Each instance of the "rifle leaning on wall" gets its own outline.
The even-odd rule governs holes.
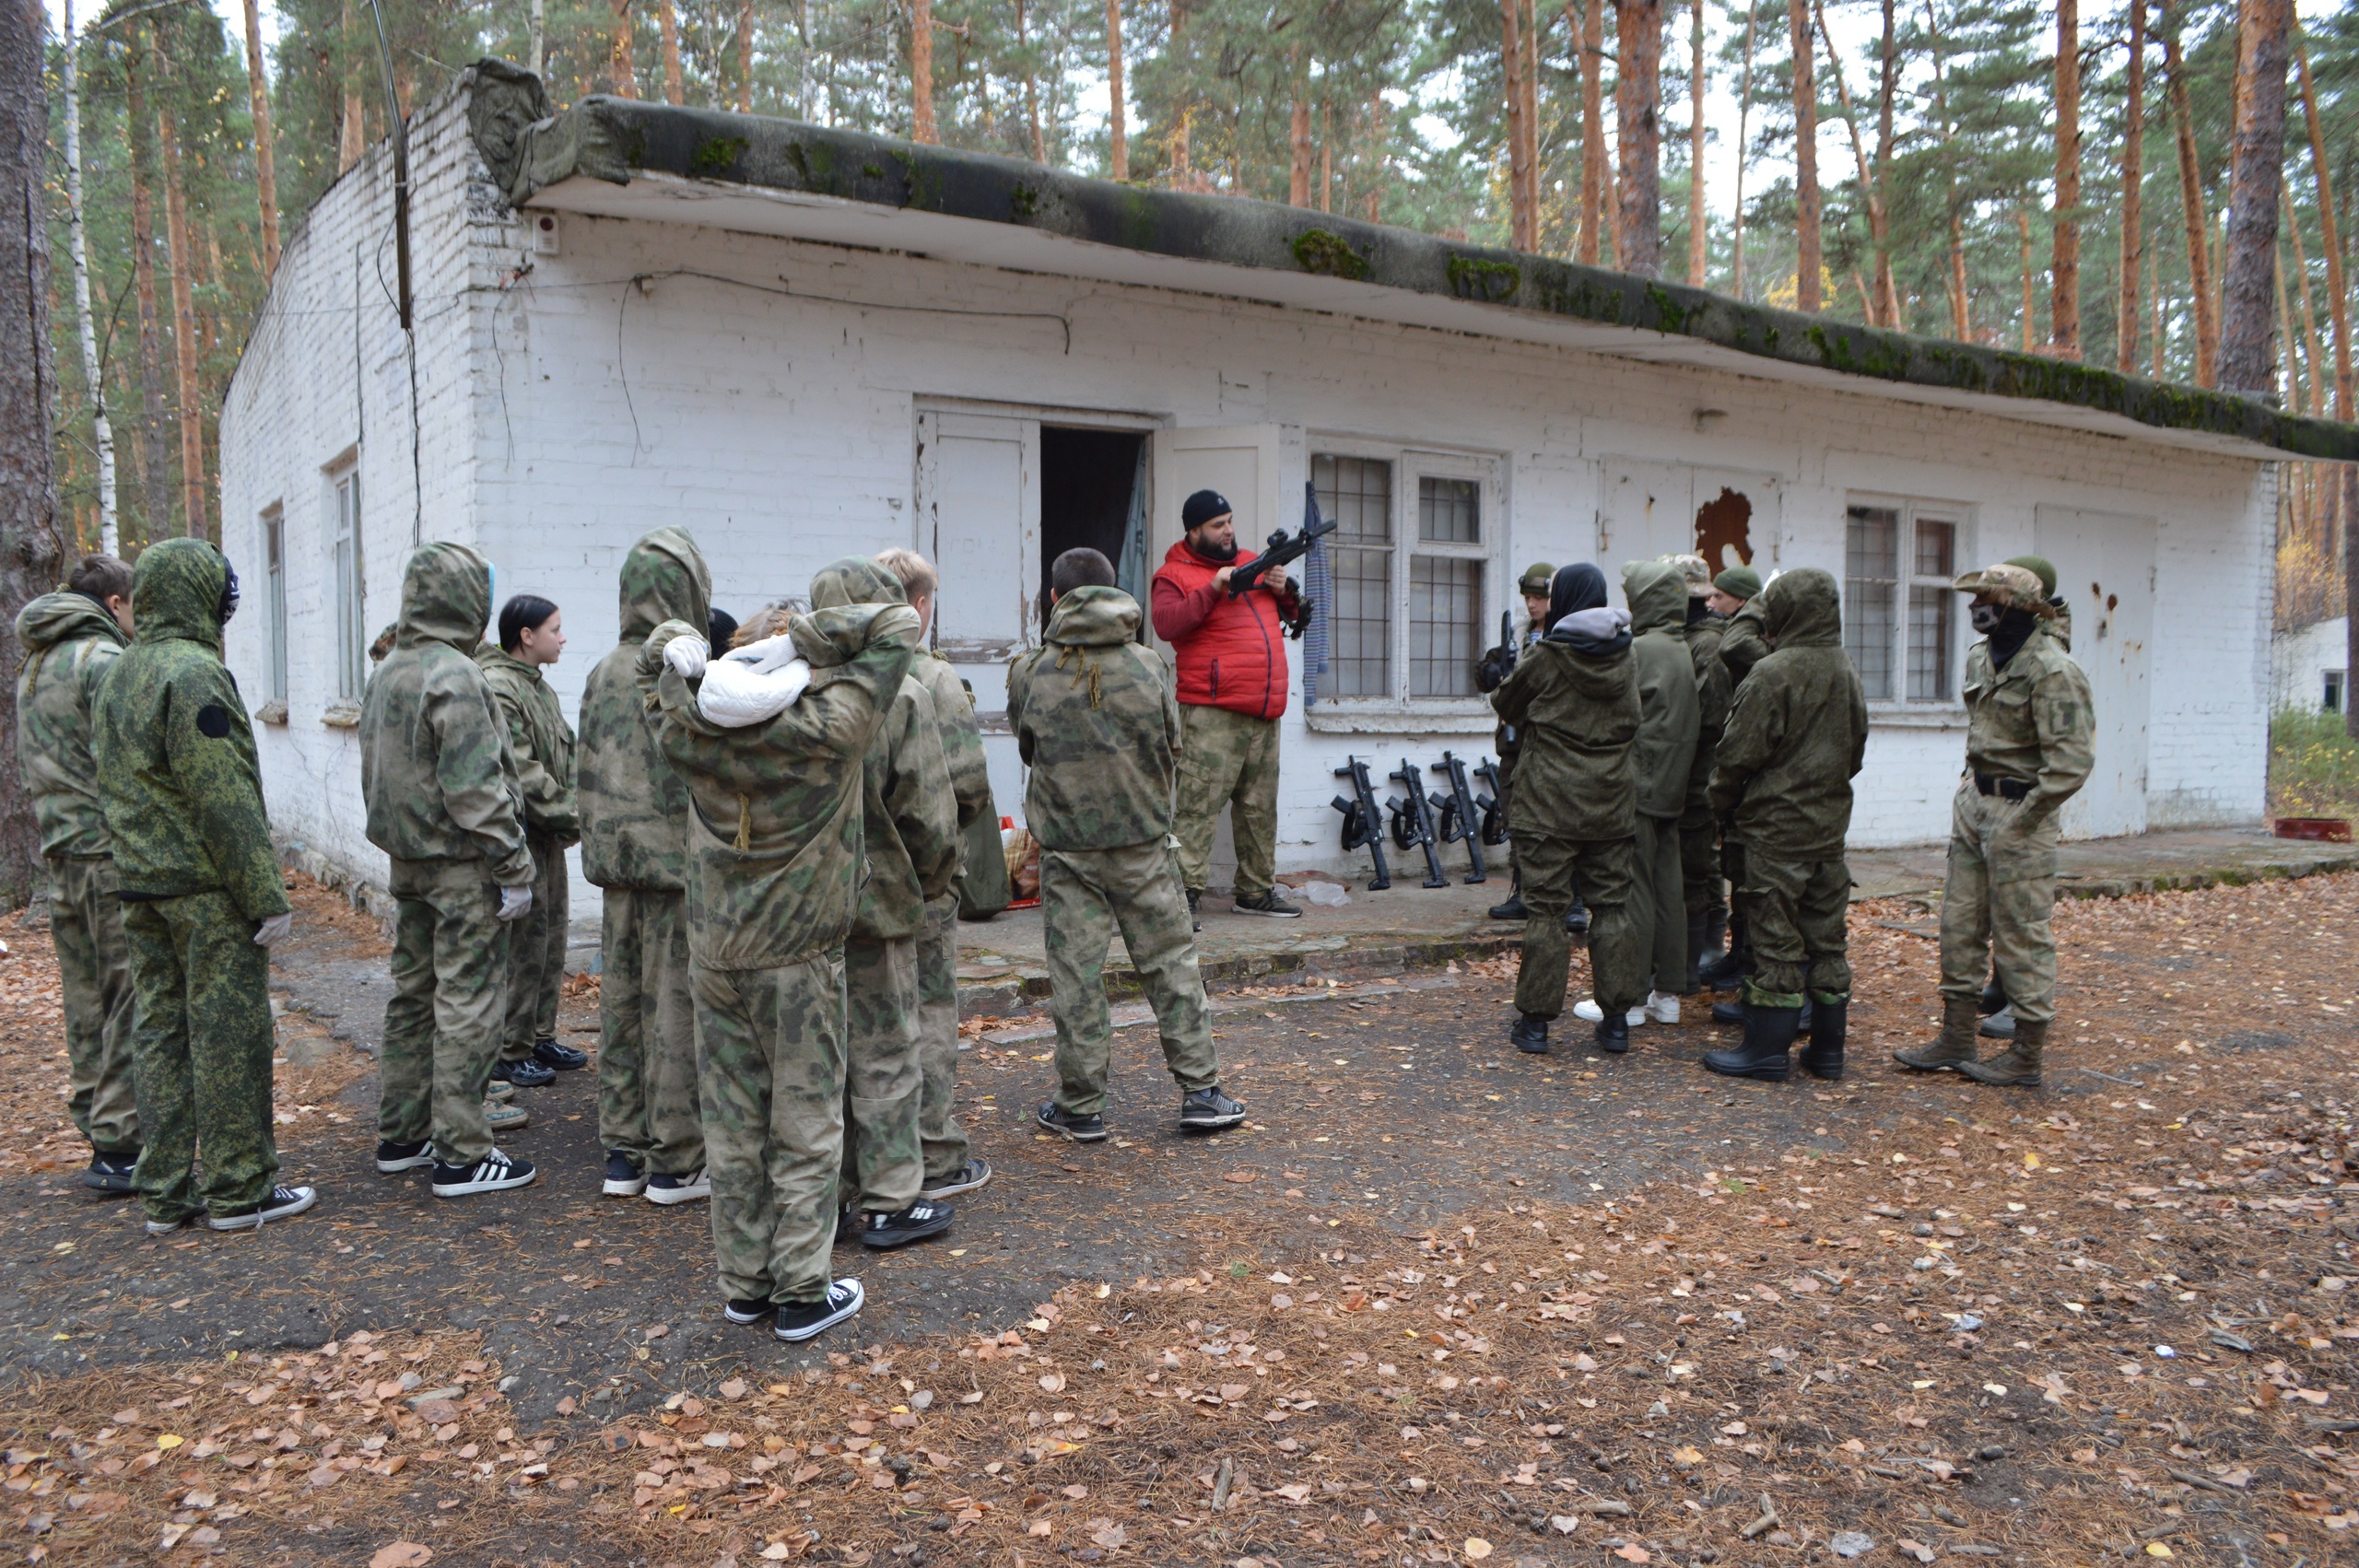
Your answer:
[[[1481,813],[1480,837],[1483,843],[1495,846],[1507,842],[1509,837],[1504,801],[1505,789],[1500,780],[1496,763],[1486,757],[1473,771],[1474,777],[1488,786],[1488,792],[1476,797],[1475,803]]]
[[[1392,815],[1391,831],[1394,842],[1401,850],[1422,848],[1428,870],[1423,886],[1433,889],[1449,885],[1439,861],[1434,821],[1423,786],[1423,775],[1412,759],[1404,757],[1400,769],[1387,776],[1390,780],[1401,783],[1406,792],[1406,801],[1386,800]]]
[[[1392,883],[1383,847],[1383,813],[1377,802],[1367,764],[1348,755],[1346,766],[1332,770],[1335,777],[1352,778],[1355,794],[1351,797],[1337,795],[1331,805],[1343,813],[1342,848],[1348,852],[1365,847],[1371,851],[1376,875],[1367,885],[1369,891],[1386,890]]]
[[[1481,845],[1482,825],[1471,790],[1464,763],[1446,749],[1439,763],[1432,765],[1431,771],[1443,775],[1449,786],[1449,794],[1433,793],[1427,799],[1438,813],[1438,837],[1444,845],[1463,839],[1469,849],[1472,872],[1464,880],[1469,885],[1487,881],[1487,871]]]

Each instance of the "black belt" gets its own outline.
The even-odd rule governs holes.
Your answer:
[[[2030,782],[2015,779],[2004,779],[1978,773],[1973,776],[1978,792],[1985,796],[1997,795],[2010,802],[2021,802],[2030,793],[2034,786]]]

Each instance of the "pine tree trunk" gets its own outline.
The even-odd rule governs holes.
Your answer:
[[[1706,287],[1708,263],[1708,237],[1705,164],[1707,139],[1705,99],[1707,86],[1705,0],[1692,0],[1689,160],[1690,176],[1688,283],[1697,287]]]
[[[1813,313],[1822,309],[1821,280],[1823,269],[1820,211],[1821,202],[1816,166],[1816,96],[1813,70],[1814,47],[1807,0],[1788,0],[1792,57],[1792,97],[1795,124],[1797,278],[1796,309]]]
[[[1874,166],[1871,164],[1842,71],[1840,54],[1826,27],[1822,0],[1812,0],[1816,30],[1827,48],[1831,78],[1838,107],[1852,143],[1860,188],[1867,200],[1872,240],[1880,259],[1888,252],[1888,217]],[[1872,325],[1895,324],[1882,320],[1876,301],[1863,287],[1860,291],[1865,320]]]
[[[2329,315],[2334,335],[2335,418],[2347,421],[2353,418],[2353,374],[2350,338],[2350,316],[2336,196],[2326,148],[2326,135],[2309,68],[2306,43],[2297,38],[2297,58],[2327,272]]]
[[[1331,213],[1333,185],[1330,110],[1328,104],[1322,103],[1320,110],[1319,141],[1320,148],[1320,208],[1322,213]]]
[[[2021,347],[2025,354],[2035,353],[2036,337],[2034,253],[2028,213],[2019,207],[2015,214],[2021,241],[2022,276]]]
[[[2283,174],[2286,72],[2293,0],[2247,0],[2248,31],[2240,55],[2242,65],[2224,273],[2224,294],[2218,359],[2219,385],[2224,390],[2260,395],[2273,385],[2272,306],[2278,247],[2279,193]]]
[[[341,89],[341,112],[339,122],[339,174],[348,170],[361,160],[367,146],[364,102],[358,84],[356,61],[361,56],[362,46],[354,12],[353,0],[345,0],[339,19],[342,52],[337,64]]]
[[[84,199],[84,164],[80,134],[79,41],[75,29],[70,0],[66,0],[60,55],[65,112],[65,141],[69,246],[78,335],[86,388],[89,398],[98,470],[100,550],[112,556],[120,549],[118,482],[112,429],[104,403],[104,384],[92,299]]]
[[[1595,265],[1600,263],[1607,171],[1602,114],[1603,9],[1608,0],[1582,0],[1579,29],[1582,104],[1582,166],[1579,259],[1583,264]],[[1573,22],[1572,0],[1567,0],[1567,26]]]
[[[1121,23],[1121,0],[1106,0],[1106,22],[1110,109],[1109,163],[1111,179],[1120,181],[1130,179],[1126,133],[1125,79]]]
[[[674,0],[658,0],[658,16],[665,88],[666,102],[675,106],[684,104],[684,81],[679,49],[677,17]]]
[[[1538,143],[1540,125],[1538,100],[1540,25],[1538,19],[1538,0],[1514,0],[1523,10],[1521,15],[1522,55],[1521,88],[1525,204],[1531,215],[1533,251],[1538,251],[1543,243],[1543,223],[1540,198],[1541,169]]]
[[[280,251],[280,232],[275,173],[275,152],[269,85],[264,71],[256,0],[243,0],[251,110],[256,160],[256,172],[266,276],[275,272]]]
[[[753,0],[741,0],[737,17],[735,37],[739,80],[737,88],[736,108],[740,113],[751,113],[754,55],[753,23],[754,12]]]
[[[2142,144],[2144,125],[2145,0],[2129,0],[2129,57],[2127,64],[2121,157],[2120,278],[2118,325],[2118,366],[2125,375],[2136,370],[2140,312],[2140,285],[2144,247],[2142,222]]]
[[[1661,275],[1661,55],[1664,27],[1663,0],[1615,0],[1617,63],[1615,98],[1617,156],[1616,263],[1623,271],[1652,279]]]
[[[1532,248],[1532,214],[1527,201],[1523,77],[1524,53],[1521,33],[1521,0],[1500,0],[1502,37],[1501,56],[1509,194],[1510,242],[1514,250],[1529,252]]]
[[[1172,126],[1168,147],[1168,165],[1174,188],[1183,188],[1190,166],[1189,118],[1191,107],[1182,83],[1178,88],[1178,97],[1172,107]],[[1185,19],[1184,0],[1169,0],[1168,39],[1166,51],[1176,57],[1180,54],[1180,40]]]
[[[1747,12],[1740,76],[1738,141],[1732,206],[1732,294],[1741,300],[1746,298],[1746,264],[1744,226],[1744,178],[1750,159],[1749,121],[1751,74],[1755,44],[1758,0],[1743,0]]]
[[[2078,210],[2081,199],[2081,157],[2078,0],[2057,0],[2057,52],[2054,80],[2055,143],[2055,173],[2050,310],[2050,345],[2059,357],[2080,359],[2080,273]]]
[[[1289,205],[1306,209],[1310,204],[1311,155],[1310,106],[1306,95],[1307,84],[1298,77],[1292,101],[1289,126]]]
[[[544,75],[546,64],[546,29],[545,0],[530,0],[528,11],[528,70],[536,76]]]
[[[2308,412],[2314,418],[2326,416],[2325,368],[2301,228],[2289,184],[2281,186],[2281,209],[2283,227],[2290,240],[2300,301],[2308,384]]]
[[[159,314],[154,267],[154,151],[144,76],[151,59],[146,25],[135,23],[133,45],[126,62],[128,133],[131,147],[132,220],[135,283],[143,419],[135,448],[141,479],[144,534],[150,541],[170,531],[171,501],[169,480]]]
[[[2204,204],[2188,89],[2178,39],[2175,27],[2164,33],[2165,61],[2177,146],[2194,322],[2197,384],[2207,387],[2216,386],[2217,322],[2212,311],[2213,299],[2208,241],[2209,224]]]
[[[1047,158],[1038,98],[1036,68],[1030,54],[1027,6],[1026,0],[1015,0],[1015,17],[1019,52],[1023,64],[1022,77],[1033,158],[1036,163],[1046,165]]]
[[[921,144],[937,144],[939,140],[933,95],[933,24],[931,0],[912,0],[910,32],[910,56],[912,122],[912,140]],[[1115,111],[1118,139],[1121,110],[1117,100]],[[1119,67],[1116,80],[1119,94]]]
[[[1892,268],[1888,176],[1895,135],[1895,108],[1902,63],[1896,37],[1895,0],[1882,0],[1883,27],[1878,92],[1878,139],[1874,165],[1874,189],[1884,226],[1877,238],[1875,261],[1877,297],[1882,302],[1884,326],[1897,330],[1907,325]]]
[[[169,111],[158,111],[158,146],[165,181],[175,367],[175,399],[178,414],[183,531],[189,537],[206,538],[210,509],[206,502],[206,474],[204,454],[202,400],[197,386],[197,331],[193,300],[194,250],[187,217],[182,161],[176,129]]]
[[[610,89],[615,96],[634,99],[640,97],[634,61],[633,24],[630,13],[631,0],[611,0],[610,58]]]
[[[0,616],[10,626],[24,604],[54,583],[61,565],[52,408],[56,391],[49,330],[51,305],[45,192],[48,174],[48,111],[45,82],[46,14],[34,0],[9,0],[0,10]],[[0,746],[0,904],[19,907],[34,895],[40,838],[13,745]],[[19,639],[0,638],[0,733],[15,734],[17,679],[25,651]]]

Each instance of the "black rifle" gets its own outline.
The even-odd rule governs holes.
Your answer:
[[[1428,799],[1438,813],[1439,838],[1443,844],[1462,840],[1468,845],[1473,872],[1464,880],[1471,884],[1487,881],[1487,871],[1481,845],[1481,822],[1470,790],[1465,764],[1451,752],[1445,751],[1441,762],[1432,766],[1431,771],[1444,775],[1450,792],[1431,794]]]
[[[1367,764],[1348,755],[1346,766],[1332,770],[1335,777],[1353,779],[1354,797],[1335,796],[1331,804],[1344,815],[1341,845],[1346,852],[1365,847],[1371,851],[1376,874],[1367,888],[1374,892],[1390,888],[1391,880],[1383,848],[1383,814],[1378,804]]]
[[[1403,851],[1422,847],[1428,870],[1423,885],[1431,889],[1449,885],[1438,854],[1434,821],[1423,786],[1423,776],[1413,760],[1403,757],[1401,768],[1388,776],[1391,780],[1402,784],[1407,795],[1406,801],[1386,800],[1392,815],[1391,831],[1395,845]]]
[[[1249,564],[1232,571],[1227,587],[1231,598],[1238,597],[1262,584],[1262,575],[1274,567],[1289,564],[1307,555],[1315,542],[1338,528],[1337,521],[1322,519],[1317,500],[1315,482],[1306,482],[1305,521],[1301,529],[1291,537],[1282,530],[1270,533],[1263,552]],[[1287,628],[1291,636],[1299,639],[1309,626],[1312,609],[1308,596],[1301,597],[1299,612]]]
[[[1489,786],[1489,792],[1477,797],[1475,802],[1481,813],[1481,842],[1495,846],[1504,843],[1509,838],[1504,798],[1507,791],[1500,779],[1496,764],[1487,757],[1473,771],[1474,777]]]

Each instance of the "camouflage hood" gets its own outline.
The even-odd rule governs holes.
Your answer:
[[[126,640],[111,616],[84,594],[61,590],[31,600],[18,615],[15,627],[27,654],[17,682],[17,748],[25,787],[35,806],[44,856],[91,857],[109,853],[91,747],[91,715],[97,696]]]
[[[620,576],[621,640],[640,644],[664,621],[678,620],[702,629],[709,622],[711,588],[710,570],[691,536],[683,529],[664,526],[642,537],[627,554]]]
[[[468,546],[439,541],[414,552],[405,571],[402,604],[395,642],[396,649],[414,648],[431,641],[447,644],[472,659],[481,644],[491,613],[490,570],[485,558]]]
[[[144,551],[135,568],[133,597],[137,642],[181,640],[194,641],[218,653],[221,647],[221,601],[230,570],[225,556],[208,542],[188,538],[159,541]]]
[[[1766,635],[1777,649],[1842,646],[1839,588],[1832,575],[1821,568],[1801,568],[1784,573],[1766,588],[1760,597]]]
[[[1679,630],[1685,626],[1687,600],[1684,577],[1679,567],[1663,561],[1631,562],[1624,567],[1625,593],[1629,604],[1634,637],[1664,627]]]
[[[1087,586],[1064,593],[1050,611],[1043,640],[1065,646],[1094,647],[1116,645],[1134,640],[1142,618],[1137,601],[1115,587]]]
[[[29,602],[17,615],[15,632],[29,654],[38,655],[65,643],[99,636],[120,647],[127,642],[112,616],[88,596],[73,591],[60,591],[41,595]]]
[[[906,594],[897,577],[874,559],[860,556],[846,556],[829,564],[814,576],[809,590],[809,602],[814,611],[861,603],[906,603]]]

